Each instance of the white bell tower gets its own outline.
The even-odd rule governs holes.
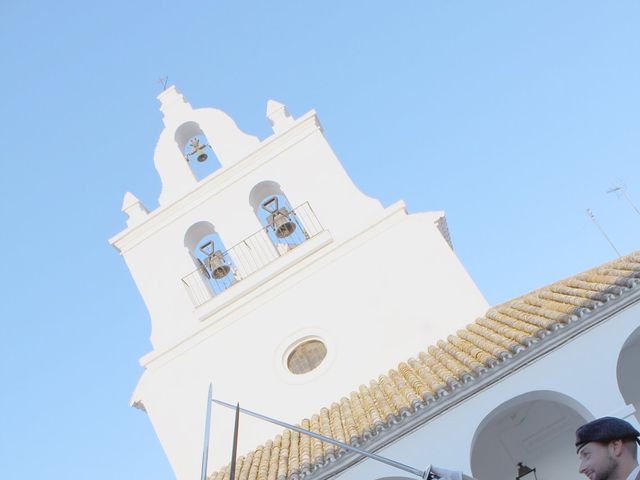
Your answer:
[[[207,388],[212,381],[214,396],[292,423],[319,410],[407,357],[470,322],[489,307],[452,250],[443,212],[408,214],[402,201],[386,208],[357,189],[328,145],[314,110],[294,119],[279,102],[268,101],[267,115],[274,133],[264,140],[243,133],[225,113],[213,108],[194,109],[173,86],[159,95],[165,127],[155,148],[154,163],[163,183],[158,208],[149,212],[134,195],[126,192],[122,209],[127,215],[127,228],[109,240],[125,259],[151,316],[153,350],[139,360],[145,370],[132,396],[131,404],[147,412],[178,479],[199,478]],[[233,413],[214,408],[209,466],[213,469],[229,461]],[[243,417],[241,421],[239,453],[249,450],[274,433],[273,426]],[[203,168],[217,158],[221,167],[203,174]]]

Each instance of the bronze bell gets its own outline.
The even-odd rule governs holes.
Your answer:
[[[219,280],[227,276],[230,271],[230,267],[225,261],[222,252],[219,250],[207,257],[206,262],[211,271],[213,279]]]
[[[296,225],[290,218],[290,213],[287,208],[279,208],[279,199],[275,196],[262,203],[262,208],[270,214],[267,220],[268,223],[274,231],[277,238],[285,238],[293,234],[296,229]]]
[[[211,271],[211,275],[214,279],[219,280],[227,276],[230,271],[230,267],[225,261],[223,252],[219,250],[214,250],[214,241],[209,241],[200,247],[200,251],[208,255],[203,264]]]
[[[287,209],[280,209],[272,216],[271,223],[273,230],[274,228],[275,233],[278,238],[285,238],[293,234],[296,228],[296,224],[289,218]]]
[[[187,156],[193,156],[195,155],[198,162],[203,162],[208,159],[208,155],[203,151],[208,145],[200,145],[198,138],[193,138],[190,142],[190,146],[192,147],[192,151]]]

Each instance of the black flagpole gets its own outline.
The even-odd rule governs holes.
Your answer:
[[[236,460],[237,455],[238,433],[239,429],[239,425],[240,407],[238,402],[236,406],[234,429],[232,450],[232,454],[230,468],[230,473],[229,480],[235,480]]]

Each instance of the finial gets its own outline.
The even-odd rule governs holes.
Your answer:
[[[136,196],[129,192],[126,192],[123,199],[122,210],[127,216],[127,225],[130,227],[143,222],[149,212]]]
[[[161,104],[160,110],[162,111],[165,125],[169,122],[182,122],[192,111],[192,107],[185,99],[183,95],[176,89],[174,85],[170,85],[165,88],[157,97]]]
[[[285,105],[274,100],[269,100],[267,104],[267,110],[266,115],[270,122],[274,133],[279,133],[288,129],[295,121],[288,111]]]

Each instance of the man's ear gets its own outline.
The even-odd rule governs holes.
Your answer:
[[[614,457],[619,457],[622,455],[624,448],[624,443],[622,440],[618,439],[619,440],[613,440],[609,442],[609,449],[611,453]]]

